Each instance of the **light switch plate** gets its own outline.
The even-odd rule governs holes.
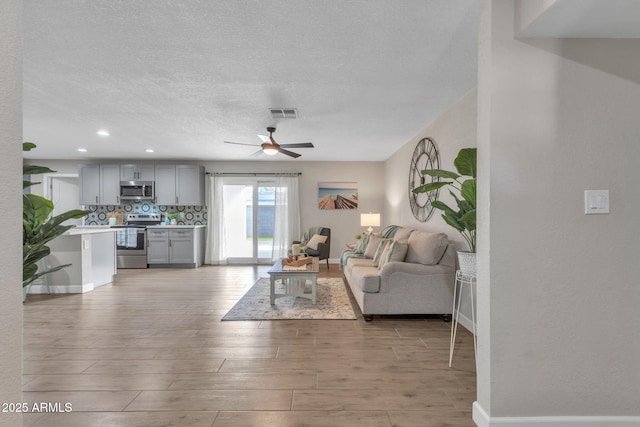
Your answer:
[[[609,190],[584,190],[585,208],[585,214],[609,214]]]

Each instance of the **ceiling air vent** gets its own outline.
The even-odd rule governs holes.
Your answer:
[[[296,109],[290,108],[270,108],[269,111],[273,119],[297,119],[298,115]]]

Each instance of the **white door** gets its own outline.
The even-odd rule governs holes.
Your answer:
[[[71,177],[72,176],[58,177],[54,175],[49,175],[49,194],[48,198],[53,202],[54,206],[53,215],[58,215],[64,212],[75,209],[82,209],[79,200],[79,181],[77,176]],[[82,225],[82,219],[70,219],[63,223],[66,225]]]

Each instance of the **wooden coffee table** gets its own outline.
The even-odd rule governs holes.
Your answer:
[[[271,268],[268,272],[270,279],[270,301],[271,305],[275,304],[275,299],[286,296],[293,296],[311,299],[312,303],[316,304],[317,277],[319,270],[319,262],[317,257],[314,257],[312,263],[305,265],[305,270],[283,270],[282,260],[278,260]],[[275,293],[275,286],[276,280],[280,280],[285,286],[285,293]],[[305,286],[308,279],[311,283],[311,293],[305,293]]]

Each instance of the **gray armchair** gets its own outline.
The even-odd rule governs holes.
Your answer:
[[[318,257],[320,261],[326,259],[327,264],[327,268],[329,268],[330,245],[331,243],[331,229],[324,227],[312,227],[304,233],[303,238],[299,241],[295,241],[292,243],[298,243],[305,246],[313,236],[314,234],[318,234],[323,236],[327,236],[327,240],[323,243],[319,243],[316,250],[308,247],[304,250],[309,256]]]

